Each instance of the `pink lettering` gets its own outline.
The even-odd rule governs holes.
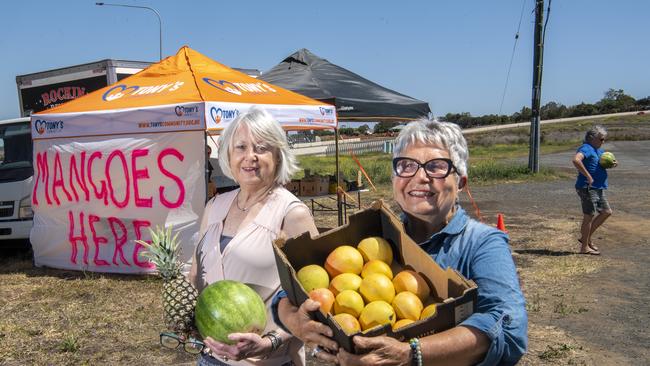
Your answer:
[[[61,187],[63,190],[68,200],[68,201],[72,201],[72,196],[69,194],[64,185],[63,175],[61,162],[59,152],[55,153],[54,169],[54,173],[53,184],[52,189],[54,198],[57,204],[57,205],[61,205],[57,193],[57,187]]]
[[[38,205],[37,192],[38,184],[40,179],[45,185],[44,189],[46,200],[48,205],[51,205],[52,203],[50,199],[48,191],[49,189],[49,176],[47,156],[47,151],[42,153],[37,153],[36,159],[37,163],[37,173],[36,177],[34,181],[34,186],[32,196],[32,203],[34,206]]]
[[[118,267],[117,257],[118,253],[123,264],[130,265],[125,258],[123,248],[127,241],[127,230],[125,226],[121,220],[115,217],[108,217],[108,219],[115,242],[115,246],[114,251],[112,263]],[[116,225],[119,226],[122,232],[119,236],[116,229]]]
[[[135,199],[135,205],[138,207],[152,207],[152,197],[145,198],[141,198],[139,190],[138,179],[149,178],[148,170],[147,168],[141,169],[137,169],[137,164],[136,160],[140,157],[147,156],[150,150],[146,149],[135,149],[132,153],[131,162],[131,166],[133,174],[134,195]]]
[[[43,93],[41,96],[43,104],[43,106],[48,106],[51,102],[48,93]]]
[[[108,196],[106,188],[106,182],[103,180],[101,180],[101,191],[98,191],[96,186],[94,183],[92,176],[92,166],[94,159],[101,158],[103,153],[99,152],[95,152],[91,154],[91,155],[88,161],[88,180],[93,188],[95,195],[95,197],[99,199],[103,199],[105,206],[108,206]]]
[[[83,191],[85,195],[85,200],[89,202],[89,190],[88,190],[85,178],[85,160],[86,152],[82,150],[81,154],[79,166],[81,170],[81,173],[78,172],[75,155],[72,155],[70,160],[69,179],[69,184],[73,192],[75,197],[75,201],[79,202],[79,198],[73,182],[73,172],[77,183]]]
[[[83,212],[79,212],[80,223],[79,221],[80,231],[80,236],[74,236],[74,216],[71,210],[68,214],[69,218],[69,232],[68,239],[72,249],[70,260],[74,264],[78,263],[76,260],[78,251],[77,248],[78,242],[81,242],[84,248],[83,255],[83,263],[88,265],[88,242],[87,237],[84,230],[84,216]]]
[[[125,156],[121,151],[115,149],[109,156],[106,163],[105,170],[105,175],[107,179],[108,183],[108,187],[110,192],[110,196],[112,201],[117,207],[122,208],[126,207],[128,203],[130,194],[130,186],[128,168]],[[123,201],[118,201],[115,197],[112,181],[110,174],[110,166],[113,158],[117,156],[119,157],[122,164],[125,182],[124,186],[125,188],[125,196]]]
[[[168,201],[164,195],[165,188],[162,186],[159,187],[159,192],[160,200],[163,205],[168,208],[177,208],[184,202],[185,190],[183,182],[179,177],[170,172],[164,167],[163,162],[163,158],[168,155],[172,155],[182,162],[184,160],[184,156],[177,150],[173,148],[167,148],[162,150],[158,156],[157,163],[158,161],[158,167],[161,173],[173,180],[178,186],[179,190],[179,194],[178,199],[174,202]]]
[[[99,258],[100,250],[99,246],[108,242],[107,238],[96,234],[96,230],[94,224],[101,219],[97,216],[89,213],[88,217],[90,229],[92,234],[92,238],[95,248],[94,260],[94,264],[98,266],[109,266],[110,264],[105,260]]]
[[[148,261],[140,261],[139,252],[146,248],[141,244],[136,242],[134,247],[133,254],[133,262],[138,266],[142,268],[147,268],[151,269],[156,268],[154,264]],[[141,240],[142,238],[141,228],[148,227],[152,226],[150,222],[145,220],[134,220],[133,225],[136,237],[136,240]],[[151,243],[151,240],[146,242]]]

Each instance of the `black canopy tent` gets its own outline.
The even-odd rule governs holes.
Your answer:
[[[281,63],[261,75],[260,79],[304,95],[335,105],[339,121],[406,121],[428,116],[431,112],[428,103],[413,98],[384,87],[348,70],[319,57],[308,50],[303,48],[284,59]]]
[[[336,106],[338,121],[406,121],[429,116],[431,112],[428,103],[413,98],[384,87],[348,70],[319,57],[308,50],[303,48],[284,59],[281,63],[262,74],[259,78],[270,83],[298,93]],[[336,149],[336,176],[338,182],[339,176],[338,128],[336,131],[335,145]],[[337,197],[339,226],[343,223],[340,193]]]

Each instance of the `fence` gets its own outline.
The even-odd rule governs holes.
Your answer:
[[[356,154],[360,154],[372,152],[377,152],[392,153],[393,149],[393,140],[386,140],[382,139],[382,140],[365,141],[351,142],[350,143],[342,142],[339,143],[339,154],[350,154],[350,152],[354,152]],[[336,152],[336,149],[334,145],[331,145],[326,148],[325,155],[328,156],[334,156]]]

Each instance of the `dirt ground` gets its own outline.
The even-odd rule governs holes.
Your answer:
[[[593,241],[601,250],[602,256],[579,255],[579,229],[582,217],[578,198],[573,188],[574,180],[570,179],[542,183],[504,184],[474,188],[472,193],[486,221],[494,224],[498,213],[504,214],[506,226],[511,238],[511,245],[526,298],[529,317],[529,351],[520,364],[525,365],[565,364],[588,365],[650,365],[650,333],[647,328],[650,323],[650,273],[646,264],[650,254],[650,144],[646,141],[617,141],[606,143],[605,148],[616,155],[620,166],[610,171],[608,197],[614,214],[595,234]],[[541,164],[571,171],[570,164],[571,153],[542,156]]]

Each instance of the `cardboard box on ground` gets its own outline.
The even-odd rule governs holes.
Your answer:
[[[283,289],[287,292],[289,300],[294,304],[301,304],[309,297],[297,279],[296,272],[305,265],[317,264],[322,266],[330,252],[340,245],[349,245],[356,246],[363,239],[370,236],[379,236],[388,240],[393,248],[395,269],[411,269],[422,275],[428,283],[432,294],[438,304],[435,316],[408,325],[393,332],[390,324],[367,331],[362,335],[373,336],[384,334],[402,340],[407,340],[413,337],[420,337],[452,328],[467,318],[475,311],[477,299],[477,286],[473,281],[465,279],[461,274],[451,268],[443,269],[405,233],[400,219],[381,202],[374,202],[370,208],[350,215],[348,223],[312,238],[306,233],[300,236],[286,240],[277,240],[273,245],[278,269]],[[332,318],[332,314],[325,314],[320,311],[315,313],[317,320],[328,325],[334,331],[334,337],[341,347],[350,352],[356,353],[353,346],[352,335],[347,335]]]

